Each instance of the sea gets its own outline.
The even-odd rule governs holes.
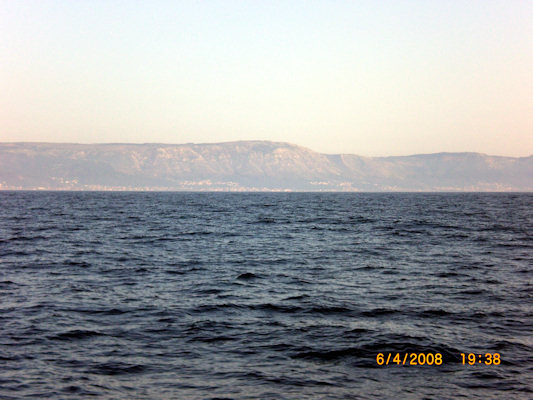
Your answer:
[[[533,193],[244,193],[4,191],[0,193],[0,399],[480,399],[533,399]]]

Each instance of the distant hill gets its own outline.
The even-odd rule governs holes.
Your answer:
[[[533,156],[519,158],[494,156],[477,153],[442,153],[392,157],[365,157],[349,154],[330,155],[318,153],[306,148],[286,143],[262,141],[241,141],[211,144],[75,144],[53,143],[0,143],[0,189],[129,190],[266,190],[326,191],[533,191]]]

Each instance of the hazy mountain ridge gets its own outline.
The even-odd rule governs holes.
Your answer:
[[[519,158],[494,156],[477,153],[442,153],[387,157],[365,157],[349,154],[330,155],[318,153],[306,148],[282,142],[252,141],[241,141],[209,144],[74,144],[52,143],[0,143],[0,189],[130,190],[311,190],[426,191],[533,191],[533,156]]]

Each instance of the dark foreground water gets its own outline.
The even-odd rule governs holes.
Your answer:
[[[0,192],[0,399],[38,398],[45,399],[400,399],[529,399],[533,397],[533,194],[263,194]],[[376,365],[377,353],[403,354],[442,353],[443,365]],[[463,365],[461,353],[501,354],[501,365]]]

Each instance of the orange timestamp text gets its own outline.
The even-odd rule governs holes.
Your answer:
[[[381,366],[386,365],[436,365],[438,366],[443,364],[443,355],[439,353],[377,353],[376,360],[377,364]],[[473,353],[460,353],[462,365],[473,365],[477,364],[492,365],[501,365],[501,355],[498,353],[477,354]]]

